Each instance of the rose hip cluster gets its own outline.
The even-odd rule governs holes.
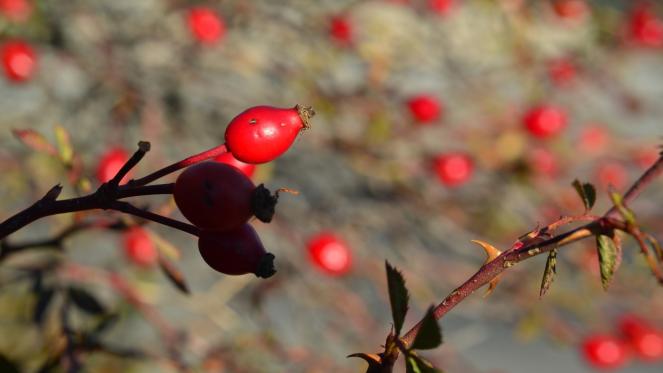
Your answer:
[[[225,134],[225,145],[229,153],[218,157],[214,160],[191,165],[180,174],[175,183],[173,193],[176,204],[183,216],[200,229],[198,245],[201,256],[209,266],[220,272],[231,275],[254,273],[257,277],[267,278],[274,274],[274,255],[266,251],[255,230],[248,222],[253,216],[264,222],[271,222],[278,195],[273,195],[262,185],[255,186],[248,174],[252,173],[256,164],[269,162],[284,153],[294,141],[297,135],[309,126],[308,121],[313,114],[312,109],[299,106],[285,109],[266,106],[258,106],[246,110],[230,121]]]
[[[646,363],[655,363],[663,361],[663,330],[658,329],[646,321],[635,315],[628,314],[621,317],[618,323],[619,335],[603,334],[594,334],[587,337],[582,343],[582,354],[588,364],[597,369],[604,370],[613,370],[624,367],[633,355]]]

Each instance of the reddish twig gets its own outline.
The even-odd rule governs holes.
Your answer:
[[[162,177],[192,165],[212,158],[227,152],[225,144],[223,144],[189,157],[154,172],[142,178],[131,180],[126,185],[133,187],[146,185]]]
[[[526,243],[521,247],[513,250],[508,250],[490,262],[482,266],[475,274],[454,290],[437,305],[434,310],[434,316],[439,320],[464,299],[495,278],[507,269],[524,260],[550,251],[554,249],[600,233],[616,229],[628,232],[633,229],[625,223],[614,218],[619,214],[614,206],[601,217],[595,217],[587,224],[567,232],[542,241]],[[632,201],[663,172],[663,155],[633,184],[624,196],[623,200],[624,204]],[[406,346],[412,342],[421,328],[422,319],[400,338]],[[563,224],[576,221],[585,220],[586,216],[582,219],[563,218],[547,227],[552,227],[556,228]]]

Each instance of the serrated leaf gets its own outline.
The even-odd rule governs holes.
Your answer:
[[[58,155],[56,148],[42,135],[38,132],[34,130],[30,129],[13,129],[12,131],[15,137],[20,141],[26,146],[35,151],[45,153],[54,156]]]
[[[162,271],[173,285],[179,290],[186,294],[190,294],[190,292],[183,275],[175,266],[164,258],[160,257],[159,260],[159,265]]]
[[[636,221],[635,214],[623,204],[623,196],[617,192],[611,190],[610,197],[613,203],[617,210],[627,223],[632,225],[636,225]]]
[[[591,209],[595,203],[596,199],[596,190],[594,186],[590,183],[582,183],[576,179],[572,184],[575,189],[579,195],[587,211]]]
[[[20,373],[21,371],[18,366],[7,358],[2,354],[0,354],[0,372],[5,373]]]
[[[596,235],[597,247],[599,260],[601,279],[602,285],[604,289],[607,289],[614,274],[617,265],[618,253],[618,249],[612,238],[606,235]]]
[[[406,373],[445,373],[439,369],[434,367],[430,362],[414,353],[412,353],[407,356],[406,361]]]
[[[422,321],[421,326],[410,348],[411,350],[422,349],[432,349],[437,347],[442,344],[442,336],[441,329],[434,315],[434,306],[431,306],[427,311]]]
[[[43,323],[44,317],[50,304],[54,294],[54,290],[50,288],[46,288],[48,289],[43,289],[38,292],[38,297],[35,306],[33,314],[33,320],[37,325],[41,326]]]
[[[400,271],[390,265],[389,261],[385,261],[390,302],[395,331],[396,336],[400,335],[401,330],[408,310],[409,294],[405,284],[404,278]]]
[[[557,253],[557,249],[552,249],[549,253],[546,263],[540,289],[540,297],[543,297],[545,295],[553,281],[556,273]]]
[[[479,240],[472,240],[470,241],[480,246],[484,251],[486,255],[486,258],[484,262],[484,265],[488,264],[502,254],[502,252],[489,243]],[[502,277],[498,275],[493,278],[489,283],[486,292],[484,293],[484,297],[489,296],[493,292]]]
[[[55,134],[58,147],[59,151],[59,155],[62,162],[66,165],[70,165],[72,162],[74,154],[73,148],[71,143],[70,136],[68,132],[64,127],[60,125],[55,125]]]
[[[95,315],[99,315],[105,313],[105,309],[101,303],[92,295],[87,291],[81,288],[71,287],[68,290],[69,297],[78,308],[87,313]]]

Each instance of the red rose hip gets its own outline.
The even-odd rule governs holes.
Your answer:
[[[101,183],[105,183],[111,180],[128,160],[130,155],[123,148],[115,147],[117,148],[112,148],[103,154],[98,164],[96,172],[97,180]],[[123,178],[122,183],[128,179],[128,175]]]
[[[36,55],[32,47],[23,41],[15,40],[4,43],[0,48],[0,57],[5,75],[9,80],[17,83],[24,82],[30,79],[34,74],[36,66]]]
[[[258,106],[250,108],[241,113],[231,120],[225,132],[225,143],[229,151],[239,160],[246,163],[257,164],[269,162],[287,151],[301,131],[310,127],[309,120],[315,113],[311,108],[297,105],[293,108],[279,108],[268,106]]]
[[[532,136],[543,139],[551,138],[561,133],[567,125],[567,116],[565,112],[556,106],[548,105],[540,105],[532,108],[524,114],[523,121],[526,129]]]
[[[458,152],[439,154],[433,160],[433,169],[440,182],[444,185],[451,187],[460,186],[469,180],[473,174],[474,164],[471,158],[467,154]]]
[[[244,224],[239,227],[225,232],[203,230],[200,235],[198,243],[199,251],[205,262],[216,271],[230,275],[239,275],[253,273],[258,277],[266,278],[270,277],[276,272],[274,268],[274,254],[267,253],[256,232],[250,224]]]
[[[255,171],[257,165],[245,163],[238,160],[234,157],[232,153],[226,152],[214,158],[214,161],[227,164],[235,167],[238,169],[248,177],[251,178]]]
[[[585,339],[582,344],[582,354],[585,359],[592,367],[603,370],[609,370],[618,368],[623,366],[628,359],[628,352],[624,343],[617,338],[609,335],[592,335]]]
[[[663,332],[655,328],[646,321],[634,315],[624,315],[619,322],[619,329],[624,336],[631,349],[637,356],[643,360],[651,362],[659,361],[663,360]]]
[[[346,15],[336,15],[330,19],[329,28],[329,34],[332,39],[337,43],[341,45],[346,46],[351,44],[353,40],[353,30],[352,25]]]
[[[124,244],[124,251],[127,258],[133,263],[142,267],[150,267],[156,264],[158,260],[158,252],[148,233],[142,227],[133,227],[124,232],[123,238]]]
[[[10,20],[16,22],[23,22],[27,20],[30,16],[32,12],[32,5],[29,0],[0,0],[0,13],[6,17]]]
[[[307,244],[307,248],[311,262],[319,269],[331,276],[340,276],[345,274],[350,270],[352,262],[351,252],[347,244],[337,236],[330,232],[322,232],[312,237]]]
[[[188,10],[186,17],[188,27],[193,37],[202,44],[212,44],[217,42],[224,37],[226,29],[224,22],[214,10],[204,7],[195,7]]]
[[[200,228],[214,230],[226,230],[235,228],[247,222],[252,215],[252,195],[255,187],[251,180],[238,169],[226,164],[214,162],[203,162],[186,168],[179,176],[176,181],[173,193],[176,204],[183,215],[192,223]]]
[[[441,105],[435,96],[421,94],[413,97],[408,100],[407,103],[411,116],[420,124],[429,124],[439,119],[441,115],[442,109]]]
[[[649,6],[644,3],[642,5],[638,5],[632,12],[629,17],[628,24],[628,35],[633,42],[642,46],[649,47],[659,47],[663,46],[663,21],[659,18],[656,15]]]

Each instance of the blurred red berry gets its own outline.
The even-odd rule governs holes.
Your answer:
[[[195,7],[188,10],[186,17],[188,27],[191,33],[196,40],[204,44],[212,44],[218,42],[224,37],[226,30],[225,23],[214,10],[206,7]]]
[[[455,153],[450,153],[440,154],[435,157],[433,161],[434,170],[439,180],[443,185],[451,187],[459,186],[470,180],[474,170],[474,163],[470,156],[464,153],[457,152]]]
[[[576,67],[570,59],[566,58],[561,58],[550,61],[548,64],[548,74],[552,82],[559,86],[567,85],[575,80],[577,75],[577,71]]]
[[[351,23],[346,15],[337,15],[330,18],[329,29],[329,34],[332,39],[333,40],[340,45],[346,46],[351,44],[353,42],[354,36],[353,28]]]
[[[420,124],[429,124],[439,119],[442,112],[442,107],[438,99],[432,95],[422,94],[410,98],[407,102],[408,107],[412,117]]]
[[[605,189],[611,186],[619,190],[623,189],[626,183],[627,179],[627,172],[623,165],[619,162],[611,161],[599,165],[596,171],[596,178],[599,185]]]
[[[455,5],[455,0],[428,0],[428,8],[438,15],[444,16],[449,14]]]
[[[532,150],[529,155],[528,160],[530,167],[536,174],[548,177],[553,177],[557,174],[558,170],[558,165],[557,160],[554,154],[548,149],[539,147]]]
[[[579,149],[587,153],[594,154],[599,153],[607,147],[609,140],[609,136],[607,130],[603,126],[596,124],[585,126],[582,130],[579,137]]]
[[[553,0],[553,8],[557,16],[566,20],[579,21],[585,19],[589,11],[589,8],[584,0]]]
[[[255,164],[251,164],[240,161],[234,157],[232,153],[226,152],[214,158],[214,161],[227,164],[232,166],[238,169],[248,177],[250,178],[254,173],[257,166]]]
[[[562,109],[551,105],[540,105],[532,108],[525,113],[523,120],[525,126],[527,130],[532,136],[543,139],[549,138],[558,135],[563,131],[567,124],[567,115]]]
[[[635,8],[631,13],[628,20],[628,35],[633,42],[640,45],[650,47],[658,47],[663,46],[663,21],[655,15],[649,6],[643,5]]]
[[[634,353],[643,360],[651,362],[663,360],[663,332],[654,328],[651,324],[635,315],[628,314],[621,317],[619,324],[619,328]]]
[[[158,260],[158,253],[157,249],[149,235],[145,229],[138,227],[133,227],[124,232],[124,251],[127,258],[133,263],[142,267],[149,267],[155,265]]]
[[[23,82],[29,80],[34,74],[36,66],[36,55],[32,47],[25,42],[17,40],[5,42],[0,48],[0,55],[5,75],[8,79],[14,82]]]
[[[16,22],[22,22],[27,20],[30,16],[32,12],[33,8],[31,2],[27,0],[0,0],[0,14],[1,14],[10,20]]]
[[[312,262],[316,267],[329,275],[336,276],[340,276],[345,274],[350,270],[352,262],[351,252],[347,244],[337,236],[330,232],[322,232],[309,239],[307,246],[309,257]]]
[[[618,368],[624,366],[629,357],[627,348],[621,340],[613,336],[597,334],[587,337],[582,343],[582,354],[585,360],[594,368],[602,370],[609,370]]]
[[[130,155],[122,148],[111,148],[103,154],[98,164],[96,173],[97,179],[100,183],[104,183],[110,181],[128,160]],[[122,179],[121,183],[128,181],[128,175]]]
[[[638,166],[644,169],[651,167],[657,160],[661,156],[660,151],[655,148],[651,147],[652,148],[645,148],[636,150],[634,156],[634,160]]]

